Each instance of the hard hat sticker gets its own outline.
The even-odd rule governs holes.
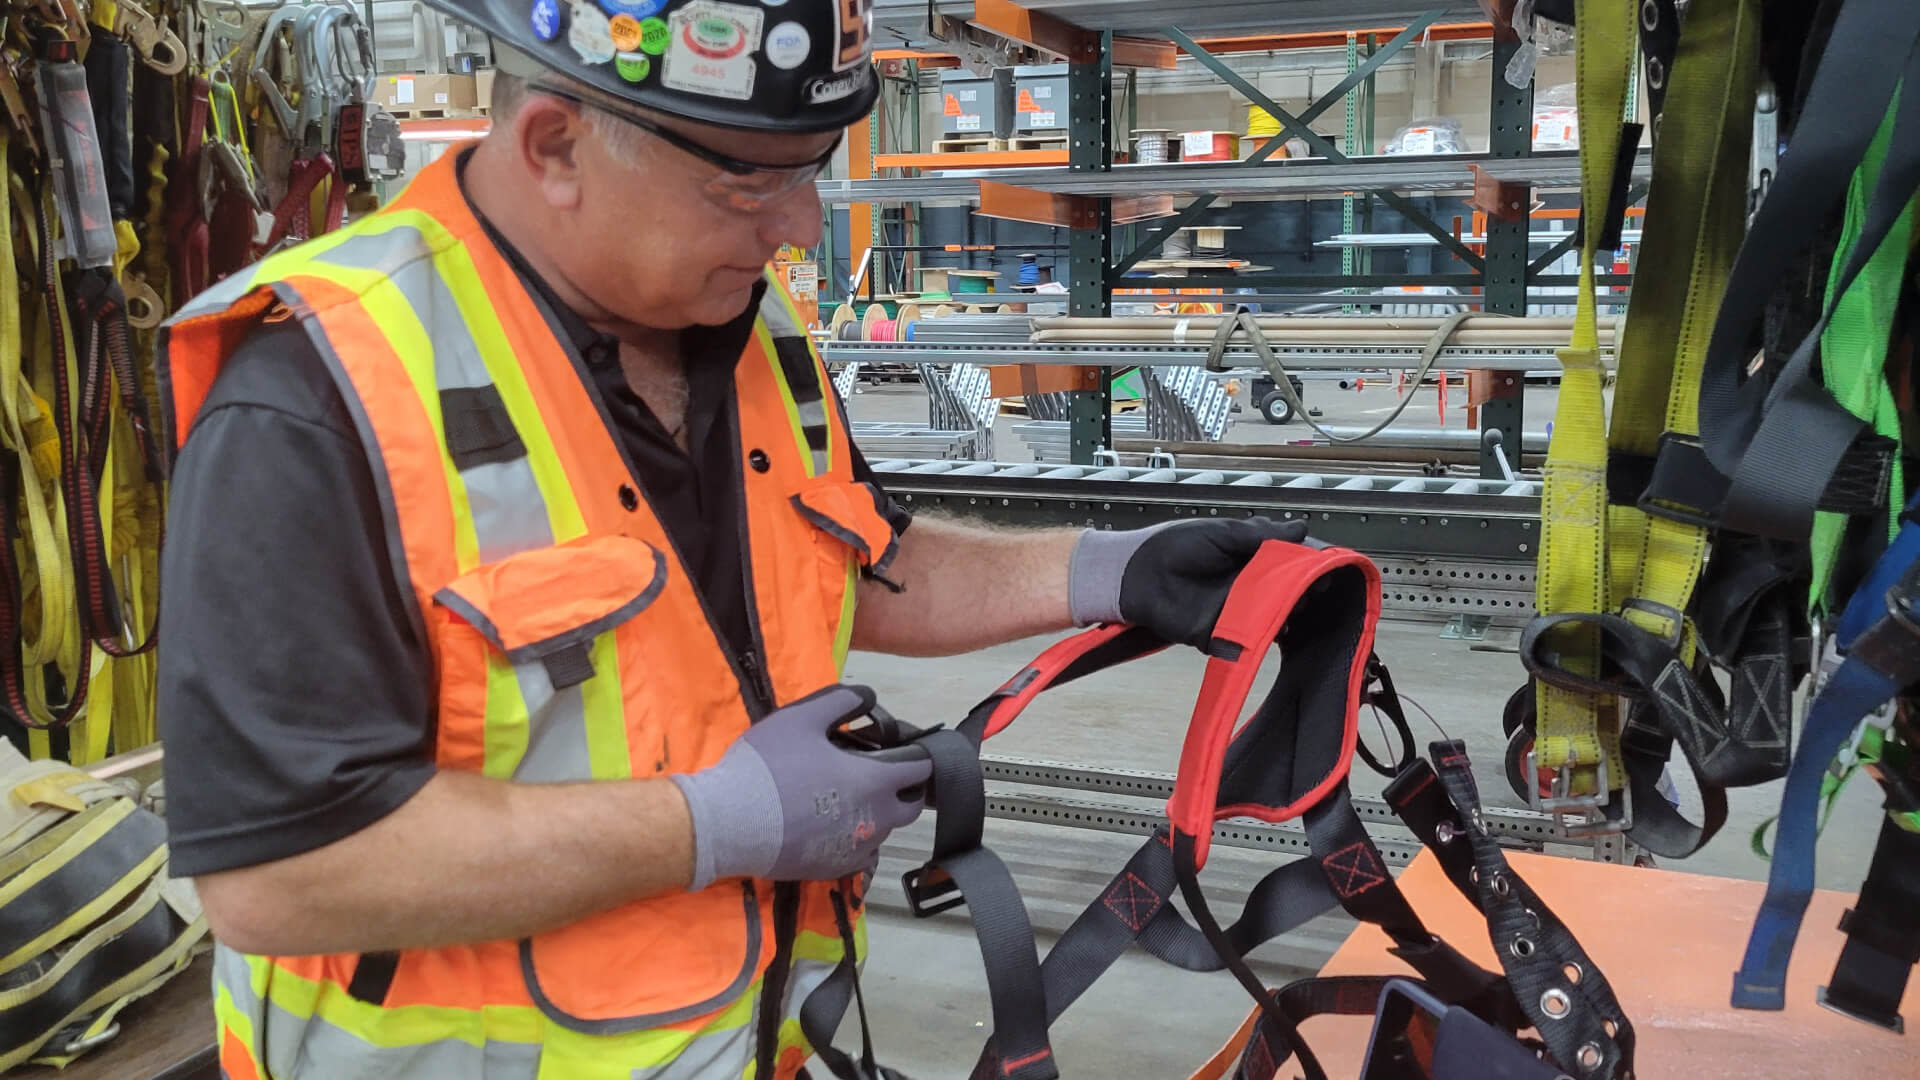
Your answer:
[[[662,80],[665,87],[689,93],[741,100],[751,99],[756,67],[755,54],[762,41],[763,12],[760,8],[699,0],[671,13]]]
[[[654,56],[659,56],[663,54],[668,44],[671,32],[667,23],[662,19],[650,17],[640,21],[641,38],[639,47],[642,52]]]
[[[625,81],[637,83],[644,81],[651,72],[651,59],[643,53],[624,51],[616,55],[615,66],[617,72]]]
[[[592,65],[603,64],[612,60],[617,50],[612,39],[609,20],[606,14],[593,4],[576,2],[572,6],[570,16],[569,43],[584,63]]]
[[[642,38],[642,29],[639,20],[631,15],[620,14],[612,17],[609,22],[609,33],[615,47],[620,53],[631,53],[638,49]]]
[[[834,75],[813,78],[803,85],[802,96],[808,104],[816,105],[830,103],[850,96],[860,91],[869,75],[864,69],[855,69]]]
[[[838,46],[834,69],[842,71],[870,62],[871,54],[871,31],[873,0],[835,0]]]
[[[779,69],[790,70],[803,64],[811,52],[811,41],[809,32],[800,23],[789,21],[775,25],[767,32],[764,52],[769,62]]]
[[[558,0],[535,0],[531,10],[530,24],[537,38],[542,41],[553,41],[560,33],[561,15]]]
[[[667,0],[598,0],[600,6],[609,17],[624,15],[637,19],[643,19],[657,14],[666,6]]]

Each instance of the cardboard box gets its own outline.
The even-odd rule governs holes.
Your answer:
[[[491,109],[494,83],[497,72],[495,68],[484,68],[475,73],[476,95],[476,107],[483,111]]]
[[[396,115],[469,112],[477,106],[477,88],[475,76],[466,75],[425,74],[403,74],[378,78],[375,89],[377,103]]]

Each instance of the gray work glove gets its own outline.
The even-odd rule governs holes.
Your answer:
[[[913,821],[925,806],[925,787],[933,773],[930,759],[886,760],[834,743],[828,733],[838,724],[867,714],[875,705],[874,693],[865,686],[836,685],[774,711],[750,727],[713,767],[671,777],[686,797],[693,825],[695,864],[690,890],[700,890],[719,878],[756,877],[790,881],[831,880],[871,868],[883,839],[893,830]]]
[[[1297,543],[1307,536],[1306,522],[1250,518],[1176,521],[1144,529],[1121,531],[1086,530],[1075,547],[1069,569],[1069,607],[1076,624],[1121,623],[1148,628],[1167,641],[1206,649],[1234,580],[1263,542],[1271,539]]]

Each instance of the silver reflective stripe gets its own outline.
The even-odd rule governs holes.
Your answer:
[[[632,1070],[631,1080],[740,1080],[753,1059],[756,1008],[748,1012],[745,1021],[730,1028],[700,1032],[670,1061],[661,1065]]]
[[[439,390],[481,387],[493,382],[453,294],[439,272],[423,233],[413,227],[399,227],[383,233],[354,236],[316,258],[316,262],[385,272],[412,307],[434,347],[435,380]],[[467,493],[482,563],[493,562],[519,552],[553,545],[546,505],[528,459],[523,458],[474,466],[459,473]]]
[[[542,1049],[538,1044],[489,1041],[477,1046],[455,1037],[401,1046],[377,1046],[317,1016],[304,1020],[271,1001],[263,1002],[251,989],[251,972],[244,956],[226,947],[216,944],[214,966],[216,983],[227,988],[236,1006],[252,1020],[256,1052],[266,1054],[267,1080],[324,1080],[335,1077],[405,1077],[411,1080],[537,1080]]]
[[[552,677],[541,660],[531,660],[514,665],[514,673],[530,718],[528,740],[524,755],[514,770],[513,780],[532,783],[587,780],[593,778],[589,751],[582,683],[555,692]]]
[[[780,286],[770,279],[759,308],[759,316],[774,337],[806,337],[792,317],[781,297]]]

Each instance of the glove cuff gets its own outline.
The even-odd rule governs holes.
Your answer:
[[[1121,622],[1120,593],[1127,563],[1156,528],[1121,531],[1089,529],[1083,532],[1070,557],[1068,589],[1070,614],[1075,624],[1083,627],[1105,622]]]
[[[748,745],[736,743],[716,765],[692,774],[674,774],[670,778],[685,796],[693,828],[694,868],[688,891],[700,891],[722,877],[765,877],[771,872],[781,847],[784,826],[777,786],[762,757]]]

